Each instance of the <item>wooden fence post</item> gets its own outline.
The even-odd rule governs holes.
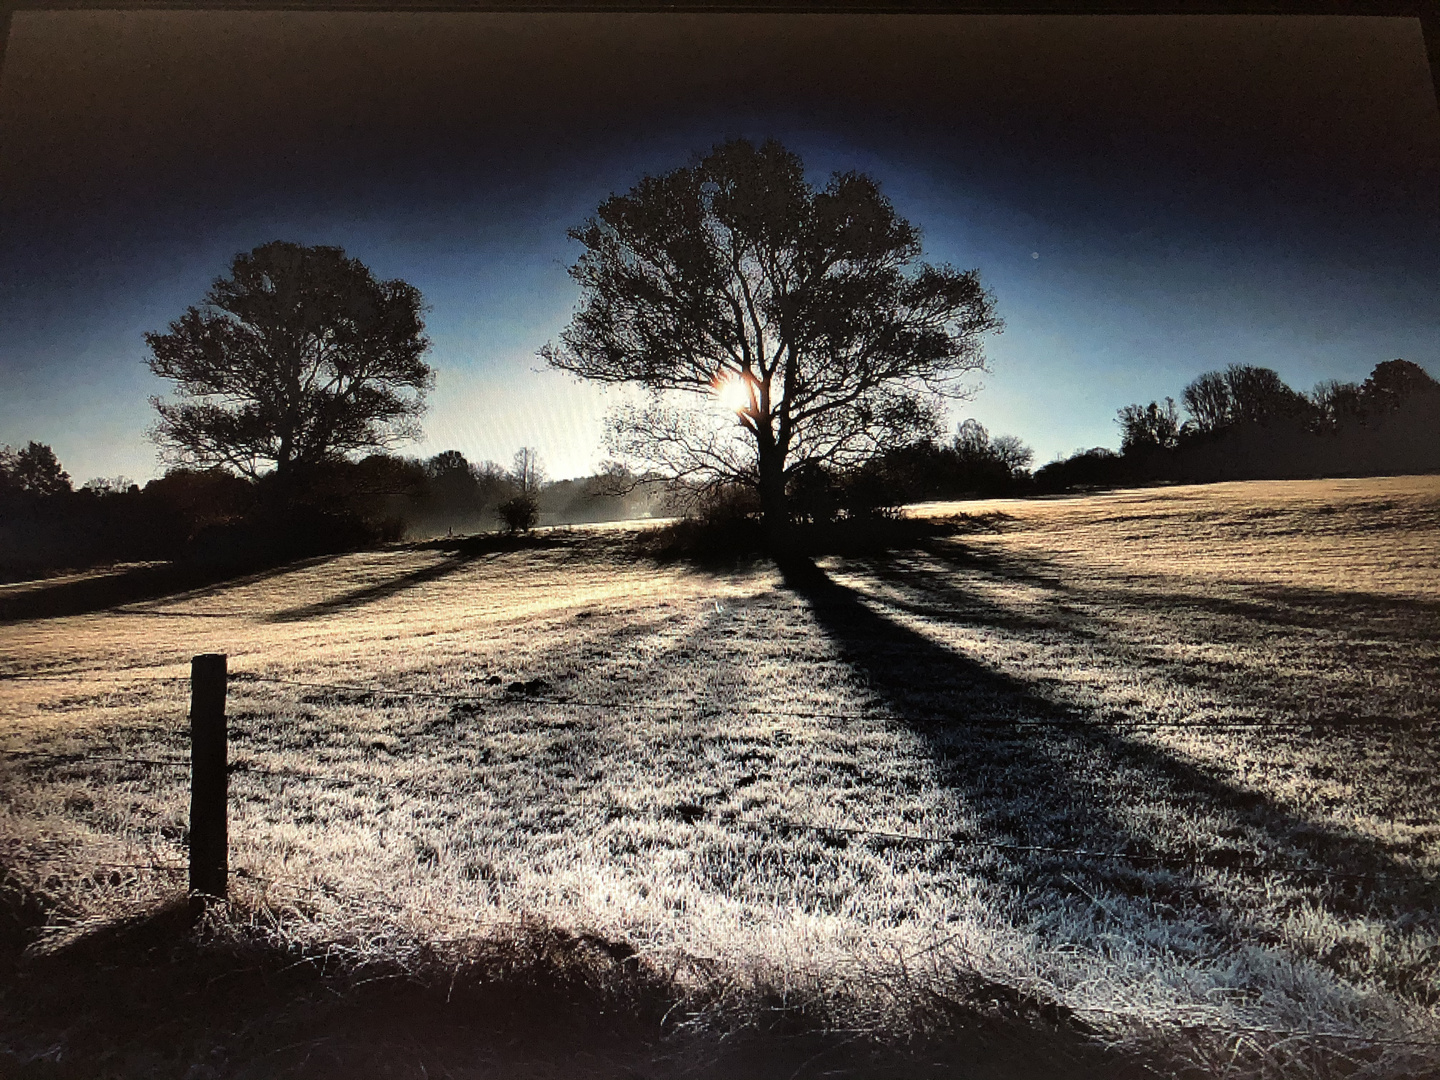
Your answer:
[[[223,654],[205,654],[192,657],[190,722],[191,726],[191,799],[189,833],[189,887],[194,908],[202,909],[207,898],[226,898],[228,876],[228,833],[227,822],[228,756],[225,708],[227,685],[227,657]]]

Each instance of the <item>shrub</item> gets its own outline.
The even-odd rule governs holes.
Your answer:
[[[520,493],[502,502],[496,507],[496,512],[509,532],[527,532],[534,527],[538,520],[539,514],[538,502],[532,494]]]

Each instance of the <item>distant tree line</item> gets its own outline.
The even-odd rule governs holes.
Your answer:
[[[158,333],[145,334],[151,372],[174,383],[172,399],[153,398],[157,421],[150,433],[170,471],[142,486],[122,478],[90,481],[77,491],[50,446],[37,442],[0,451],[0,581],[112,563],[175,560],[222,570],[241,569],[386,541],[502,527],[518,532],[543,522],[570,523],[640,516],[659,507],[658,488],[616,466],[588,479],[548,483],[535,450],[524,447],[508,470],[491,462],[473,464],[453,449],[424,460],[394,455],[391,448],[421,436],[418,422],[435,375],[423,358],[428,349],[420,292],[404,281],[379,279],[341,249],[275,241],[234,257],[228,276],[216,279],[203,299]]]
[[[360,460],[322,462],[307,473],[304,498],[297,498],[284,477],[271,472],[252,479],[223,468],[177,467],[141,486],[122,477],[92,480],[77,490],[50,446],[33,441],[20,449],[0,448],[0,580],[10,581],[110,563],[179,560],[221,569],[238,569],[382,542],[502,528],[527,528],[537,523],[576,523],[642,516],[661,507],[658,489],[614,469],[586,479],[546,482],[533,449],[519,452],[527,468],[507,470],[492,462],[472,464],[457,450],[446,451],[424,460],[376,452]],[[503,508],[520,497],[533,511],[518,521]]]
[[[1038,491],[1164,481],[1187,482],[1405,474],[1440,471],[1440,385],[1415,363],[1396,358],[1376,365],[1364,383],[1323,381],[1307,394],[1290,388],[1273,369],[1239,364],[1203,374],[1183,389],[1179,407],[1173,398],[1122,407],[1116,416],[1122,439],[1119,452],[1099,447],[1081,451],[1038,469],[1033,478]]]
[[[934,433],[882,451],[845,467],[815,462],[793,471],[787,482],[786,495],[789,517],[797,538],[825,536],[827,526],[839,523],[860,524],[897,518],[903,505],[923,501],[1024,495],[1033,489],[1028,467],[1034,453],[1017,438],[1004,435],[992,437],[980,422],[970,419],[961,424],[954,438],[945,441]],[[668,510],[687,515],[713,534],[707,542],[751,545],[756,537],[744,525],[758,521],[762,508],[754,488],[743,484],[688,487],[672,482],[663,485]]]
[[[882,451],[845,471],[811,469],[800,472],[792,483],[791,502],[797,520],[817,525],[842,517],[890,516],[902,505],[922,501],[1011,496],[1026,493],[1032,484],[1028,469],[1034,452],[1013,435],[992,436],[977,420],[968,419],[960,425],[954,438],[946,442],[932,435]]]

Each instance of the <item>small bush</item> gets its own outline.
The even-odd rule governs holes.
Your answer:
[[[510,533],[527,532],[534,527],[538,520],[539,514],[538,502],[533,495],[522,493],[504,501],[497,506],[496,513]]]

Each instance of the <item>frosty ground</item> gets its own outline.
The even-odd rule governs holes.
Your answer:
[[[575,942],[660,1002],[642,1072],[669,1046],[758,1032],[831,1033],[796,1075],[843,1070],[851,1045],[960,1046],[997,1011],[1083,1072],[1088,1046],[1203,1074],[1417,1075],[1440,1066],[1440,743],[1440,477],[1166,487],[1055,499],[917,506],[912,515],[953,520],[949,532],[885,553],[710,565],[657,556],[635,527],[547,532],[522,547],[463,540],[318,559],[236,581],[104,607],[63,602],[74,581],[0,588],[0,834],[19,976],[0,1003],[11,1062],[56,1062],[93,1052],[99,1018],[38,1017],[15,986],[115,927],[154,917],[182,892],[188,773],[185,716],[189,656],[214,651],[230,657],[232,903],[199,931],[211,947],[333,957],[355,986],[357,973],[486,972],[487,942]],[[332,1034],[283,1060],[299,1073],[345,1059]],[[167,1046],[154,1060],[184,1076],[200,1049]],[[424,1052],[391,1052],[393,1075],[422,1075]],[[248,1075],[265,1038],[253,1034],[250,1058],[204,1067]],[[458,1077],[501,1067],[451,1056],[443,1066]]]

